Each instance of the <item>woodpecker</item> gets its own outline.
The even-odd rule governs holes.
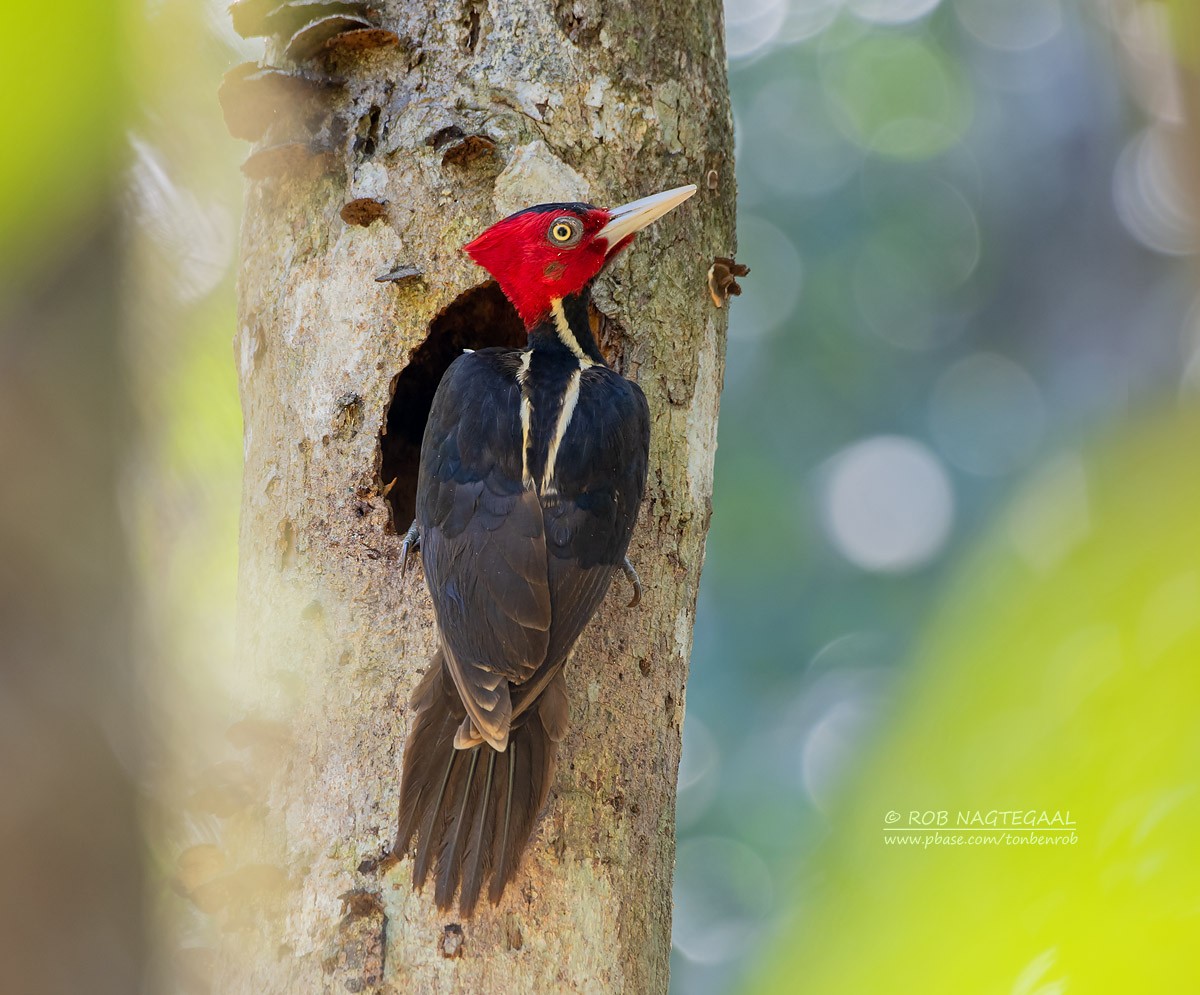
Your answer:
[[[593,280],[640,230],[689,198],[697,189],[691,184],[608,210],[581,203],[546,203],[512,214],[463,247],[472,260],[489,272],[525,323],[528,342],[523,349],[487,348],[460,355],[446,371],[433,399],[420,454],[415,520],[404,541],[402,561],[418,548],[437,619],[439,647],[413,697],[414,724],[404,754],[395,859],[403,859],[416,836],[413,886],[421,888],[434,870],[436,905],[450,909],[457,890],[461,915],[471,916],[486,882],[490,900],[497,903],[516,870],[552,781],[557,751],[568,729],[569,711],[563,665],[618,571],[624,571],[634,586],[633,606],[642,590],[626,555],[646,481],[650,432],[648,404],[639,386],[609,368],[590,331],[588,307]]]

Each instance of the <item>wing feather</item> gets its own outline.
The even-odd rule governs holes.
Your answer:
[[[598,608],[626,554],[645,486],[649,448],[649,411],[644,395],[638,387],[607,368],[598,367],[587,370],[581,381],[581,397],[560,453],[556,478],[558,499],[544,508],[548,571],[553,620],[547,660],[563,659]]]
[[[459,358],[447,372],[434,399],[422,452],[417,508],[423,561],[443,640],[445,663],[472,725],[495,749],[504,750],[512,722],[535,704],[560,673],[569,652],[602,601],[625,556],[645,486],[649,444],[649,411],[640,388],[604,367],[590,368],[581,375],[579,400],[558,452],[553,491],[542,497],[523,486],[519,387],[516,376],[519,354],[503,350],[482,350]],[[556,736],[566,734],[565,695],[548,706]]]
[[[496,750],[505,747],[511,716],[509,685],[528,681],[545,659],[552,620],[543,521],[536,494],[521,487],[520,395],[509,350],[482,350],[458,358],[446,373],[434,399],[423,444],[417,503],[423,561],[445,649],[447,668],[474,725]]]

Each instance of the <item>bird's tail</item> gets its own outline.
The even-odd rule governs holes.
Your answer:
[[[419,890],[435,869],[435,901],[439,909],[448,910],[461,883],[459,906],[462,916],[470,916],[490,874],[489,898],[496,904],[515,872],[551,783],[557,750],[566,722],[558,722],[560,696],[565,708],[565,693],[558,675],[548,690],[546,715],[536,704],[514,721],[506,750],[501,754],[485,743],[466,749],[456,749],[453,741],[466,713],[438,651],[412,699],[417,716],[405,748],[395,857],[403,859],[414,837],[418,838],[412,880]]]

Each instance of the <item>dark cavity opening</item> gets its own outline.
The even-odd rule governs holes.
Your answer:
[[[359,119],[353,143],[353,151],[359,160],[365,160],[375,155],[380,135],[381,106],[372,105],[368,114]]]
[[[527,340],[524,324],[495,283],[490,282],[464,292],[431,322],[426,339],[413,353],[408,365],[393,379],[391,397],[380,438],[381,455],[380,478],[387,495],[393,529],[402,534],[415,518],[415,502],[421,443],[433,397],[446,369],[466,349],[474,350],[494,346],[522,348]]]
[[[473,3],[464,20],[465,34],[464,40],[466,52],[475,53],[479,45],[481,25],[481,13]]]

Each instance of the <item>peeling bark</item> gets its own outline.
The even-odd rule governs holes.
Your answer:
[[[368,51],[333,51],[324,69],[345,84],[329,92],[328,120],[312,123],[324,168],[250,182],[244,230],[237,353],[246,423],[238,622],[242,666],[236,761],[220,776],[238,788],[219,814],[223,836],[207,906],[223,936],[214,990],[238,992],[665,992],[668,980],[676,777],[695,602],[708,521],[727,311],[713,308],[705,277],[714,256],[733,253],[733,162],[719,0],[681,0],[660,11],[631,0],[523,3],[379,3],[378,25],[398,35],[400,44]],[[558,198],[613,204],[692,181],[701,193],[641,237],[597,287],[605,349],[646,392],[653,416],[650,482],[630,551],[647,590],[639,609],[625,610],[630,591],[618,582],[567,666],[573,719],[553,791],[519,875],[498,907],[485,903],[469,922],[435,912],[430,892],[412,892],[410,862],[379,869],[393,836],[409,696],[434,650],[433,615],[419,568],[401,577],[398,558],[406,521],[391,521],[390,505],[411,506],[411,481],[400,476],[387,496],[381,435],[399,376],[430,333],[431,321],[486,277],[458,250],[468,239],[511,209]],[[314,138],[268,132],[264,146]]]

